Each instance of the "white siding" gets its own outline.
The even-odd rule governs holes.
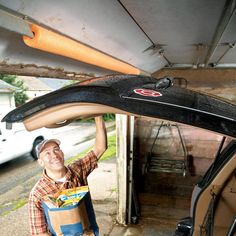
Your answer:
[[[0,107],[8,107],[10,108],[15,107],[15,103],[13,94],[7,93],[0,93]]]

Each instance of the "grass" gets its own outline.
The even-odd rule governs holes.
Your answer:
[[[23,198],[19,199],[18,201],[16,201],[14,206],[13,211],[18,209],[19,208],[23,207],[27,202],[28,204],[28,198]]]
[[[23,198],[15,200],[14,200],[6,205],[4,205],[0,206],[0,211],[2,207],[3,209],[6,208],[0,215],[0,216],[4,216],[7,215],[13,211],[14,211],[22,207],[26,204],[28,203],[28,198]]]
[[[105,152],[100,159],[101,160],[107,160],[115,156],[116,154],[116,134],[109,136],[108,139],[108,148]],[[77,155],[70,158],[66,160],[66,164],[68,164],[72,162],[77,159],[81,158],[87,153],[88,153],[89,149],[90,151],[92,147],[89,148]]]

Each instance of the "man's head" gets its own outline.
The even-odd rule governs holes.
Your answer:
[[[43,141],[37,145],[36,150],[38,158],[38,162],[46,171],[50,176],[53,176],[53,173],[57,173],[59,171],[64,171],[65,168],[64,163],[64,154],[60,148],[60,141],[56,139],[49,139]]]
[[[46,144],[51,142],[57,144],[59,147],[61,143],[58,139],[46,139],[42,141],[36,146],[36,154],[38,159],[41,152],[42,152],[45,147]]]

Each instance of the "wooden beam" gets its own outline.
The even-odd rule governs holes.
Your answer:
[[[207,87],[220,88],[235,87],[236,81],[236,69],[217,69],[213,68],[215,69],[162,69],[152,74],[153,77],[160,78],[166,76],[170,76],[174,77],[183,78],[187,80],[188,82],[188,87]]]
[[[70,71],[66,71],[60,68],[55,68],[43,66],[39,66],[32,64],[26,64],[28,65],[22,64],[14,64],[0,63],[0,73],[3,74],[19,75],[26,76],[40,77],[49,78],[55,78],[73,80],[83,81],[94,77],[94,75],[93,74],[83,73],[74,72]]]

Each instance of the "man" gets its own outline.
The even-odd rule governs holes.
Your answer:
[[[99,117],[95,117],[96,129],[96,138],[94,148],[83,158],[75,161],[71,164],[66,167],[64,164],[64,154],[60,147],[60,141],[56,139],[45,140],[38,145],[37,148],[38,162],[44,169],[43,175],[33,188],[30,194],[29,199],[29,216],[30,230],[32,235],[46,236],[51,235],[48,229],[43,210],[42,205],[42,201],[46,195],[52,195],[58,192],[62,187],[69,188],[82,186],[87,184],[87,177],[97,166],[97,161],[105,151],[107,148],[107,141],[105,125],[103,121],[102,116],[97,116]],[[68,186],[63,186],[66,184]]]

